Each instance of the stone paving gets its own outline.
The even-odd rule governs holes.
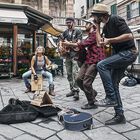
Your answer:
[[[0,140],[57,140],[140,140],[140,84],[133,87],[127,87],[120,85],[120,89],[124,107],[126,119],[127,119],[127,123],[122,125],[108,126],[104,126],[104,122],[112,117],[114,112],[112,108],[102,108],[86,110],[93,115],[93,124],[94,126],[92,130],[87,130],[82,132],[78,132],[65,130],[63,126],[58,122],[57,116],[49,118],[37,118],[35,121],[31,122],[15,124],[6,125],[0,124]],[[21,100],[31,100],[33,97],[33,93],[24,94],[25,87],[22,79],[11,78],[13,79],[0,79],[0,109],[7,105],[10,98],[18,98]],[[53,102],[62,106],[67,107],[74,108],[80,111],[84,111],[79,108],[86,103],[86,99],[82,90],[80,93],[80,101],[74,102],[72,97],[67,98],[65,94],[69,92],[69,85],[65,75],[63,76],[58,76],[54,78],[56,96],[52,98]],[[104,91],[101,80],[98,75],[93,85],[98,92],[97,100],[104,98]],[[44,86],[43,88],[47,90],[48,85],[46,80],[44,82]]]

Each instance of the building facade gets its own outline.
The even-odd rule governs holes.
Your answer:
[[[89,18],[91,12],[93,8],[94,4],[99,3],[107,4],[110,9],[110,14],[117,15],[118,15],[124,18],[132,30],[134,34],[135,38],[136,45],[138,48],[140,53],[140,0],[81,0],[83,1],[75,0],[0,0],[0,2],[6,3],[10,3],[23,4],[33,7],[33,8],[42,12],[52,17],[53,17],[52,23],[61,26],[65,26],[65,21],[66,17],[75,17],[76,19],[76,25],[80,25],[79,26],[83,25],[83,24],[80,19],[83,18]],[[137,61],[139,64],[140,62],[140,55]]]
[[[134,35],[135,39],[135,43],[140,53],[140,2],[139,0],[117,0],[117,11],[119,16],[123,17],[131,29]],[[139,54],[138,58],[136,62],[136,63],[140,63],[140,54]]]
[[[68,17],[74,17],[74,10],[73,6],[74,4],[74,0],[0,0],[0,4],[1,2],[4,3],[9,3],[22,4],[27,5],[32,7],[36,10],[38,10],[52,17],[53,17],[52,23],[55,24],[60,25],[60,26],[65,24],[65,18]]]
[[[23,4],[30,6],[50,16],[55,17],[65,17],[69,16],[73,17],[73,2],[75,1],[71,0],[0,0],[0,2],[7,3]]]

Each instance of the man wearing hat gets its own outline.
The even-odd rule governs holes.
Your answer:
[[[114,107],[115,112],[115,116],[111,119],[105,122],[106,125],[111,125],[127,123],[125,118],[121,99],[119,89],[119,83],[122,78],[123,78],[126,68],[133,63],[136,59],[137,55],[137,51],[134,42],[133,34],[126,23],[124,19],[118,16],[109,15],[108,7],[106,5],[102,4],[95,4],[93,8],[92,15],[95,19],[95,20],[97,27],[97,34],[96,32],[97,40],[99,46],[104,46],[104,47],[109,44],[112,46],[113,50],[113,55],[101,61],[97,64],[97,68],[103,83],[106,95],[105,99],[99,101],[95,103],[96,105],[104,107]],[[104,25],[102,35],[103,33],[104,37],[100,35],[100,25],[101,21]]]
[[[97,74],[96,64],[105,57],[104,53],[103,52],[103,48],[101,47],[97,47],[96,38],[96,27],[93,21],[93,18],[91,18],[87,20],[83,20],[86,22],[85,28],[88,35],[88,37],[80,42],[81,43],[77,43],[63,42],[64,45],[68,47],[74,47],[79,49],[79,51],[84,48],[86,48],[87,52],[86,53],[86,59],[82,66],[81,67],[76,81],[81,90],[83,90],[86,96],[88,103],[82,106],[81,108],[84,109],[95,109],[98,107],[93,103],[96,101],[95,98],[97,94],[97,92],[93,89],[92,84]]]
[[[80,41],[82,38],[82,34],[81,30],[77,29],[76,30],[74,26],[75,22],[74,18],[70,17],[68,17],[67,19],[66,17],[66,22],[67,28],[63,33],[61,37],[61,39],[59,47],[60,51],[62,51],[64,56],[65,56],[66,61],[65,62],[66,69],[67,73],[67,78],[69,82],[70,88],[70,93],[66,94],[66,98],[67,97],[73,96],[75,101],[78,100],[79,100],[79,88],[75,80],[78,72],[78,65],[76,60],[75,59],[76,54],[77,52],[72,49],[66,49],[64,45],[62,45],[62,42],[66,40],[69,42],[80,42]]]

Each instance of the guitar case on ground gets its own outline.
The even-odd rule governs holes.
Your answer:
[[[38,114],[34,108],[29,105],[30,102],[26,101],[25,102],[21,101],[17,100],[19,99],[14,99],[12,98],[9,100],[9,104],[3,108],[0,112],[0,123],[5,124],[10,124],[19,123],[33,121],[37,118]]]
[[[63,124],[65,129],[73,131],[82,131],[88,129],[92,129],[93,125],[92,115],[88,113],[84,112],[80,112],[74,109],[66,109],[68,110],[63,110],[58,113],[58,117],[59,121]]]

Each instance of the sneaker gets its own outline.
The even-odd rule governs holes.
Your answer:
[[[103,99],[99,101],[95,102],[95,105],[102,107],[112,107],[117,106],[117,105],[116,101],[113,101],[107,98]]]
[[[72,91],[67,94],[66,93],[66,97],[74,96],[75,93]]]
[[[26,93],[31,92],[31,89],[27,88],[25,92]]]
[[[112,125],[121,124],[125,124],[126,123],[126,119],[124,115],[116,115],[111,119],[106,121],[105,124],[106,125]]]
[[[88,109],[95,109],[99,107],[94,104],[95,103],[91,104],[88,104],[88,103],[84,105],[80,108],[85,110]]]

